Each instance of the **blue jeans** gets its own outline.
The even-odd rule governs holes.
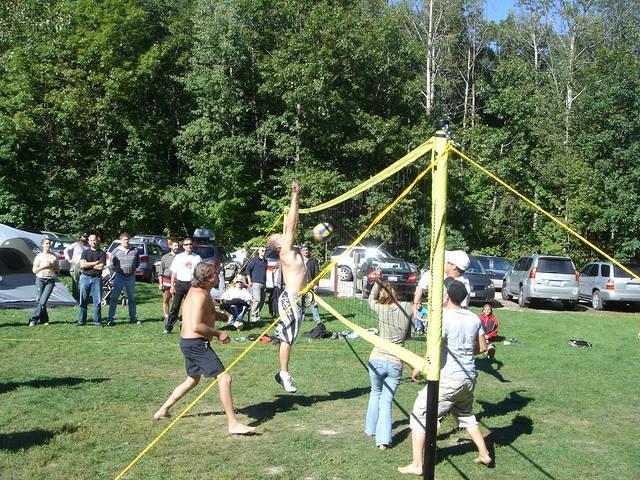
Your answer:
[[[371,382],[371,390],[365,424],[365,432],[369,435],[376,435],[376,446],[385,445],[390,445],[392,440],[392,408],[393,398],[402,377],[402,365],[391,361],[375,359],[370,359],[368,363],[369,371]]]
[[[243,321],[243,318],[248,308],[244,305],[237,305],[233,304],[229,306],[229,307],[232,317],[232,321]]]
[[[101,276],[93,277],[83,274],[80,277],[79,289],[80,293],[78,324],[85,324],[87,319],[87,313],[89,298],[91,295],[94,306],[93,319],[94,324],[101,325],[101,300],[102,280]]]
[[[132,322],[136,322],[137,320],[135,293],[135,274],[133,274],[126,276],[118,272],[115,274],[113,282],[113,289],[111,293],[108,316],[108,322],[113,322],[118,301],[121,292],[124,287],[128,299],[129,321]]]
[[[55,278],[48,279],[44,278],[36,277],[36,281],[35,284],[37,292],[37,305],[31,315],[31,322],[48,323],[49,319],[46,304],[52,292],[55,285]]]

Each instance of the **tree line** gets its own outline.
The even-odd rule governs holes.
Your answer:
[[[0,222],[24,228],[78,232],[90,229],[111,237],[120,231],[185,235],[200,225],[215,229],[220,243],[237,244],[263,233],[286,204],[291,179],[301,179],[305,206],[315,205],[351,188],[407,153],[432,135],[436,119],[447,118],[455,141],[472,157],[605,250],[625,260],[639,255],[640,211],[640,5],[637,0],[521,0],[515,13],[497,24],[486,20],[479,0],[318,0],[14,0],[0,4]],[[454,247],[514,257],[529,251],[565,254],[584,260],[595,255],[471,166],[456,160],[450,166],[448,222]],[[406,212],[405,224],[423,232],[419,213]],[[428,195],[427,185],[417,194]]]

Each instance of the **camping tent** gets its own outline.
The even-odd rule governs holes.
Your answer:
[[[0,247],[0,308],[13,307],[30,307],[36,304],[37,292],[35,285],[35,275],[32,271],[32,259],[18,249],[10,247]],[[77,304],[64,284],[57,281],[48,302],[47,306],[73,306]]]
[[[17,229],[4,224],[0,224],[0,245],[4,244],[5,240],[13,238],[27,238],[34,242],[39,247],[42,239],[46,237],[46,235],[33,233]]]

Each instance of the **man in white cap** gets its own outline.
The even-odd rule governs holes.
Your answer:
[[[461,307],[468,308],[469,295],[471,288],[468,279],[463,276],[464,272],[469,268],[470,264],[469,256],[463,250],[446,250],[445,256],[444,278],[451,277],[463,283],[467,291],[467,295],[461,304]],[[423,292],[429,288],[430,277],[430,271],[427,271],[421,278],[415,292],[413,304],[414,318],[417,318],[419,310],[422,304],[422,300]]]

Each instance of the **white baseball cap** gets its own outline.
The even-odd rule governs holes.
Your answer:
[[[445,262],[450,263],[457,267],[459,271],[463,272],[469,268],[470,264],[470,260],[468,255],[464,251],[460,250],[455,250],[451,251],[447,250],[445,253]]]

